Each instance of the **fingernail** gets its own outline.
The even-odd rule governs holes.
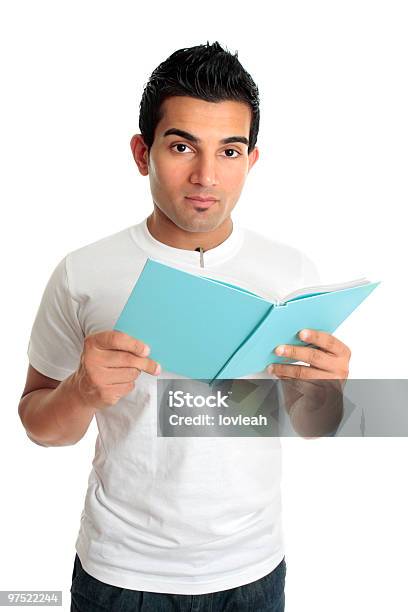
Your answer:
[[[149,355],[151,349],[150,348],[148,345],[145,345],[144,350],[143,348],[142,356],[146,356]]]
[[[157,366],[155,370],[154,374],[157,375],[161,373],[161,368],[160,364],[157,364]]]
[[[275,352],[279,355],[283,355],[285,351],[285,346],[283,345],[279,345],[275,350]]]
[[[302,340],[306,340],[309,336],[309,330],[302,330],[299,335]]]

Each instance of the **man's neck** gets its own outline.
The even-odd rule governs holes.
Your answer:
[[[199,246],[205,251],[216,247],[225,241],[232,233],[233,225],[230,217],[224,220],[222,224],[214,230],[209,232],[189,232],[180,228],[175,224],[155,206],[154,210],[147,219],[147,226],[150,233],[155,239],[169,246],[181,249],[190,250],[196,250]]]

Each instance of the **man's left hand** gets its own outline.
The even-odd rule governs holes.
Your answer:
[[[298,333],[299,338],[313,346],[281,345],[273,350],[276,354],[296,361],[300,361],[310,365],[275,363],[268,366],[268,372],[286,380],[283,389],[285,408],[291,418],[292,424],[296,432],[304,438],[319,437],[335,431],[340,424],[343,414],[343,388],[349,372],[350,349],[336,337],[324,331],[310,329],[302,330]]]
[[[313,347],[290,345],[280,345],[273,350],[277,355],[286,357],[292,360],[301,361],[310,365],[309,366],[275,363],[268,366],[268,372],[282,378],[305,379],[339,379],[345,381],[348,377],[351,352],[348,346],[332,335],[326,332],[313,329],[304,329],[297,334],[301,340],[313,345]]]

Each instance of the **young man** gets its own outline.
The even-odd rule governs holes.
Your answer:
[[[302,252],[239,227],[231,217],[248,173],[258,159],[259,100],[257,87],[236,58],[216,43],[176,51],[154,71],[144,91],[140,107],[140,131],[130,142],[139,173],[149,178],[154,210],[144,221],[66,255],[56,267],[48,282],[32,330],[28,351],[30,362],[26,385],[18,410],[30,440],[45,446],[69,445],[80,441],[95,415],[99,433],[76,545],[71,610],[241,610],[281,612],[284,608],[285,563],[281,522],[279,438],[156,437],[156,376],[172,376],[148,357],[149,349],[144,342],[112,329],[148,257],[189,271],[236,284],[267,297],[319,282],[315,266]],[[348,371],[349,349],[333,336],[312,330],[308,339],[315,347],[288,347],[288,355],[311,366],[281,365],[273,371],[277,376],[323,378],[345,379]],[[329,432],[335,423],[326,423]]]

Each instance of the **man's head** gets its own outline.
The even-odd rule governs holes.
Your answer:
[[[259,125],[259,99],[258,88],[235,56],[222,48],[217,41],[212,45],[207,44],[176,51],[154,70],[144,90],[140,106],[139,126],[141,133],[132,137],[131,144],[133,154],[141,174],[149,176],[151,191],[155,207],[180,229],[189,232],[212,232],[228,219],[241,193],[247,174],[259,155],[256,143]],[[211,197],[217,199],[210,205],[187,198],[191,196]]]

